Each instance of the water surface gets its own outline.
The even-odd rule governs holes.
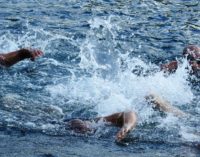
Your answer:
[[[199,78],[189,76],[185,68],[187,64],[185,60],[180,57],[184,47],[189,44],[195,44],[200,45],[200,5],[198,0],[141,0],[129,1],[114,0],[80,1],[74,0],[66,1],[60,0],[56,1],[50,0],[26,0],[20,1],[16,0],[4,1],[0,1],[0,52],[4,53],[24,47],[32,47],[41,49],[46,54],[35,62],[23,61],[8,69],[1,69],[0,114],[0,136],[1,140],[0,147],[0,156],[71,156],[148,156],[199,156],[197,145],[200,141],[199,123],[200,117]],[[126,110],[135,110],[138,115],[138,125],[122,143],[115,143],[115,135],[118,129],[114,127],[102,127],[94,134],[86,136],[74,134],[70,131],[65,129],[63,119],[72,117],[89,118],[111,114],[115,112],[120,112]],[[192,115],[187,118],[179,118],[169,114],[163,114],[154,110],[145,101],[143,97],[153,90],[174,105]],[[159,70],[160,64],[165,63],[176,58],[180,63],[180,67],[174,74],[167,76]]]

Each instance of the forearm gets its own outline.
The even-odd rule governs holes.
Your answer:
[[[122,122],[123,124],[122,119],[123,116],[122,116],[124,112],[117,112],[119,113],[115,113],[107,116],[95,118],[99,120],[102,119],[107,122],[109,122],[114,125],[122,127],[121,126],[123,125]]]
[[[155,107],[156,107],[160,110],[164,112],[172,113],[177,116],[181,116],[186,115],[184,112],[177,108],[173,106],[167,101],[155,94],[149,94],[149,95],[145,97],[147,101],[155,105]]]
[[[28,50],[25,49],[20,49],[20,50],[7,53],[8,54],[1,54],[1,57],[0,64],[4,66],[9,67],[15,64],[20,61],[30,57],[26,51]]]

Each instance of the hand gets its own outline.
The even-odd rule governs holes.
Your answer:
[[[22,49],[22,56],[26,58],[30,58],[31,61],[34,61],[35,59],[36,58],[44,54],[43,53],[41,50],[29,48],[24,48],[26,49]]]
[[[130,129],[129,129],[126,127],[122,127],[120,131],[118,132],[116,136],[118,142],[119,141],[120,141],[124,139],[128,133]]]

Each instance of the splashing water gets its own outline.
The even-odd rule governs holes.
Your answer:
[[[181,108],[182,105],[191,103],[194,97],[191,88],[187,79],[188,75],[186,68],[188,65],[185,59],[176,72],[176,73],[167,76],[161,71],[159,71],[159,66],[150,62],[146,63],[137,57],[129,57],[130,52],[127,49],[127,52],[123,54],[118,53],[115,54],[107,52],[105,53],[101,51],[102,46],[109,46],[108,51],[116,45],[116,41],[114,39],[114,43],[110,44],[102,42],[99,45],[98,36],[94,36],[95,33],[100,26],[104,26],[105,37],[109,31],[112,37],[115,38],[112,32],[110,32],[113,28],[110,22],[111,16],[108,20],[98,19],[91,20],[88,22],[92,25],[87,37],[81,46],[81,51],[80,55],[81,61],[79,65],[81,69],[87,71],[86,75],[73,78],[65,83],[58,84],[54,86],[48,86],[47,90],[56,98],[59,94],[69,100],[76,100],[82,104],[86,104],[90,106],[94,106],[94,111],[97,112],[99,116],[103,116],[117,112],[132,110],[136,111],[141,122],[152,122],[151,116],[156,113],[152,111],[152,107],[146,103],[144,97],[152,92],[158,94],[175,106]],[[134,68],[137,68],[138,65],[142,70],[140,75],[133,73]],[[160,123],[163,123],[168,126],[172,126],[171,122],[165,123],[161,121]],[[150,71],[150,74],[142,75],[144,73]],[[97,57],[101,52],[101,59]],[[104,64],[100,61],[104,59]],[[173,125],[177,125],[178,121]],[[122,64],[121,60],[123,60],[123,66]]]
[[[171,13],[165,6],[171,5],[170,11],[177,12],[177,8],[172,5],[170,1],[162,2],[158,1],[144,2],[126,2],[130,4],[117,5],[119,9],[113,9],[109,15],[100,13],[103,8],[101,5],[107,7],[108,3],[87,4],[82,2],[76,4],[76,1],[65,2],[61,1],[55,8],[60,8],[51,14],[52,20],[46,15],[54,2],[48,3],[37,3],[38,10],[39,14],[45,14],[46,23],[42,23],[40,20],[33,24],[32,19],[29,19],[22,22],[21,27],[13,26],[19,28],[18,32],[12,31],[9,28],[5,31],[1,32],[0,41],[0,52],[4,53],[18,49],[22,47],[33,47],[38,48],[45,52],[44,57],[40,58],[34,63],[27,61],[21,62],[11,69],[1,69],[1,91],[0,124],[13,127],[25,128],[31,130],[38,130],[47,134],[60,135],[66,134],[66,130],[62,129],[64,115],[73,116],[73,115],[84,118],[98,116],[103,116],[117,112],[132,110],[136,112],[138,116],[138,124],[135,131],[131,132],[133,136],[139,138],[139,141],[162,141],[170,143],[199,142],[199,107],[198,84],[195,88],[192,84],[187,70],[188,64],[185,59],[177,59],[180,63],[178,70],[174,73],[169,75],[160,70],[160,65],[166,58],[177,56],[185,41],[184,36],[191,36],[191,31],[186,29],[181,20],[179,27],[174,25],[175,17],[170,17]],[[190,114],[189,118],[178,118],[170,114],[162,115],[146,102],[144,97],[151,93],[155,93],[165,99],[173,105]],[[191,43],[199,39],[198,35],[194,35],[193,38],[188,39]],[[66,12],[67,5],[65,3],[73,4],[70,12]],[[95,136],[99,138],[103,134],[101,130],[97,130]],[[130,9],[134,6],[141,11],[135,11]],[[43,10],[47,4],[50,8]],[[177,1],[178,8],[182,5]],[[179,33],[179,28],[185,28]],[[150,14],[145,14],[147,9]],[[84,16],[80,19],[79,15]],[[150,20],[149,25],[146,21]],[[31,17],[35,18],[31,13]],[[181,18],[180,14],[177,18]]]

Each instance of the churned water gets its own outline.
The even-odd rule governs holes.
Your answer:
[[[200,151],[197,146],[200,142],[199,122],[200,116],[199,77],[189,76],[186,69],[187,63],[181,56],[183,48],[190,43],[200,45],[200,5],[198,0],[136,0],[132,1],[110,0],[85,0],[81,1],[73,0],[25,0],[21,1],[17,0],[0,0],[0,52],[4,53],[24,47],[34,47],[42,50],[45,54],[35,62],[23,61],[8,69],[0,69],[1,86],[0,95],[0,157],[12,156],[41,157],[75,157],[79,156],[88,157],[94,156],[98,157],[107,156],[111,157],[120,156],[133,157],[176,156],[193,157],[200,156]],[[102,126],[93,135],[79,135],[65,129],[63,120],[72,117],[89,118],[106,115],[127,110],[134,110],[138,116],[137,128],[121,143],[115,142],[115,134],[119,128]],[[144,101],[144,96],[153,91],[160,95],[175,106],[191,115],[186,118],[179,118],[169,114],[164,115],[154,109]],[[159,69],[160,64],[165,63],[176,58],[180,63],[179,69],[174,73],[168,76]]]

